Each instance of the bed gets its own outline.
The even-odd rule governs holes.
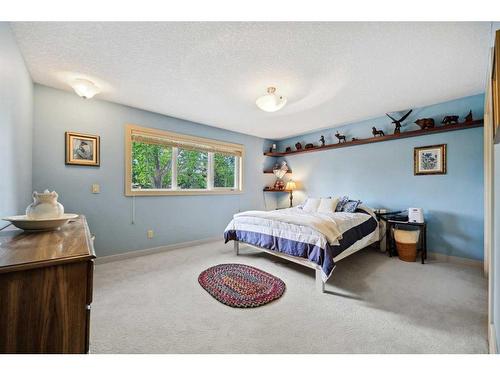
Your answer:
[[[234,241],[235,254],[239,256],[239,247],[240,241],[252,247],[316,270],[316,287],[320,292],[324,292],[324,284],[331,276],[338,261],[362,249],[379,240],[379,230],[377,218],[371,209],[365,206],[360,206],[354,213],[342,212],[332,212],[328,213],[308,212],[299,207],[272,211],[248,211],[235,214],[233,218],[224,231],[225,242]]]

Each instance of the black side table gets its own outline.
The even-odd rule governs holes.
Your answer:
[[[378,214],[377,217],[382,220],[386,221],[386,228],[387,250],[389,256],[391,257],[397,255],[395,240],[393,234],[392,230],[395,226],[400,225],[418,227],[420,230],[421,236],[421,248],[416,250],[421,250],[421,263],[424,264],[424,262],[427,258],[427,238],[426,231],[427,227],[426,223],[418,223],[406,221],[400,220],[395,220],[391,219],[391,213],[387,213],[385,214]]]

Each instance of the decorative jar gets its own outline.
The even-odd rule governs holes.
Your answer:
[[[50,192],[46,189],[43,193],[33,192],[33,202],[27,207],[26,212],[28,219],[53,219],[62,217],[64,213],[64,208],[62,204],[57,201],[59,195],[54,191]]]

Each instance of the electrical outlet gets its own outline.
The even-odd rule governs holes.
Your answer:
[[[93,184],[91,189],[92,193],[96,194],[100,193],[100,185],[98,184]]]
[[[148,239],[152,239],[154,236],[154,231],[151,229],[147,231],[147,237]]]

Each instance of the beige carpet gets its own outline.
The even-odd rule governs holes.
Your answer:
[[[103,264],[96,266],[91,322],[91,353],[487,353],[487,286],[479,268],[434,262],[429,264],[407,263],[386,256],[372,249],[365,249],[340,261],[327,286],[327,293],[322,295],[316,292],[314,286],[314,271],[247,248],[242,248],[242,255],[236,257],[232,251],[232,244],[214,243],[179,249],[157,254]],[[216,264],[233,262],[252,265],[281,278],[287,284],[287,290],[279,300],[255,309],[235,309],[219,303],[198,285],[197,278],[201,271]]]

